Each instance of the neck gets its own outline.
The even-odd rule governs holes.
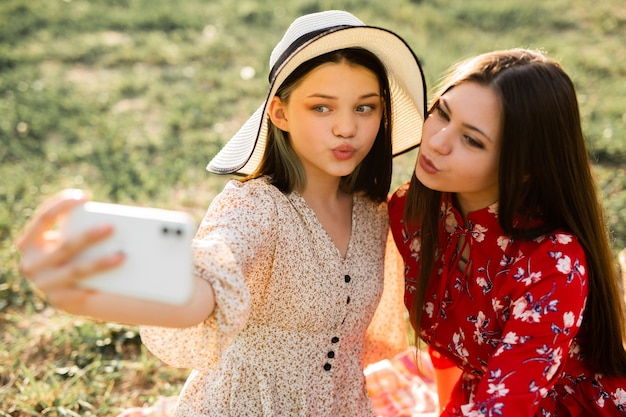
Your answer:
[[[330,203],[345,199],[346,194],[340,190],[340,182],[341,178],[338,177],[328,178],[329,177],[319,178],[313,175],[307,175],[306,185],[304,189],[300,190],[300,194],[309,202],[321,202]]]
[[[315,205],[319,204],[328,205],[332,205],[338,202],[344,201],[349,195],[340,190],[338,184],[334,185],[328,184],[318,184],[316,185],[307,183],[307,185],[304,190],[299,192],[306,201]]]
[[[341,191],[339,187],[339,177],[336,182],[332,180],[320,181],[312,181],[309,176],[305,189],[300,192],[307,205],[312,210],[339,252],[342,258],[345,258],[348,250],[352,227],[352,195]]]

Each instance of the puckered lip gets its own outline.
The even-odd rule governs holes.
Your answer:
[[[418,161],[423,170],[429,173],[435,173],[439,172],[439,168],[436,166],[432,160],[422,153],[421,154],[420,152]]]
[[[345,161],[351,159],[356,153],[356,148],[349,144],[342,144],[332,149],[332,152],[335,158],[340,161]]]
[[[332,149],[335,152],[355,152],[356,149],[351,145],[349,144],[342,144]]]

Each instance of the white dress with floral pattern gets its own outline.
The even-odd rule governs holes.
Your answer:
[[[180,395],[175,417],[311,416],[347,417],[374,416],[366,390],[363,369],[367,363],[390,357],[406,348],[407,343],[403,316],[401,260],[389,235],[386,203],[377,204],[358,194],[353,198],[352,231],[346,256],[342,257],[314,213],[298,193],[283,194],[263,177],[245,182],[230,181],[210,206],[193,243],[196,273],[211,283],[216,297],[217,308],[203,323],[187,329],[141,328],[142,340],[153,353],[172,366],[194,369]],[[391,250],[386,259],[388,272],[383,283],[386,247]]]

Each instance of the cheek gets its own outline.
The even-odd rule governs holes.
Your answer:
[[[385,128],[381,126],[381,121],[382,120],[373,118],[370,122],[368,122],[366,126],[367,132],[367,136],[370,142],[373,144],[378,134],[378,132]]]
[[[472,161],[468,160],[459,162],[464,164],[463,172],[459,172],[459,176],[466,179],[467,182],[473,184],[477,188],[491,188],[498,183],[498,166],[490,159],[486,160],[476,160]]]
[[[422,130],[422,142],[427,142],[437,133],[443,128],[442,124],[436,120],[432,116],[428,116],[424,122]]]
[[[297,119],[297,121],[290,123],[290,131],[291,141],[306,142],[318,136],[319,132],[323,129],[320,123],[310,118],[301,118],[303,117]]]

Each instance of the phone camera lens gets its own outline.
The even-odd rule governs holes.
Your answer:
[[[162,229],[162,233],[164,234],[168,234],[169,232],[169,230],[165,225]]]

